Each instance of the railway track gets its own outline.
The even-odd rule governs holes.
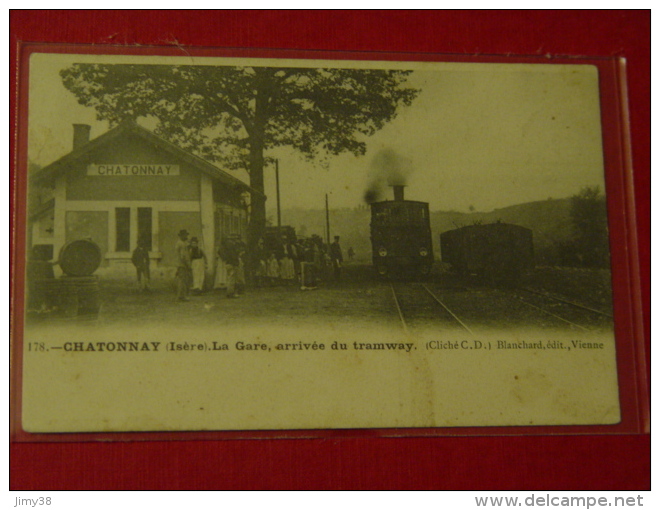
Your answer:
[[[439,298],[424,284],[407,283],[395,286],[394,282],[390,282],[393,298],[403,329],[407,333],[411,324],[419,324],[423,323],[436,325],[439,323],[445,325],[457,327],[473,334],[469,327]]]
[[[473,329],[490,328],[503,329],[520,327],[545,328],[567,328],[575,331],[590,332],[612,329],[612,314],[563,297],[524,287],[509,289],[465,285],[461,287],[449,287],[437,283],[403,282],[394,280],[389,282],[394,303],[404,331],[425,326],[443,328],[460,328],[474,335]]]
[[[519,288],[515,294],[519,302],[544,314],[552,317],[577,329],[584,331],[592,331],[599,322],[608,321],[612,318],[611,314],[577,303],[541,292],[526,288]],[[520,296],[521,292],[525,296]]]
[[[594,314],[604,317],[613,318],[613,314],[599,310],[568,300],[537,291],[527,288],[520,288],[519,290],[532,294],[544,297],[544,298],[566,304],[579,309],[588,311]]]

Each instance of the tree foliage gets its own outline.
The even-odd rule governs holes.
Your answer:
[[[579,265],[590,267],[609,267],[609,242],[607,220],[607,211],[605,197],[598,186],[582,188],[579,193],[571,197],[571,208],[570,212],[574,230],[574,236],[572,245],[575,262]]]
[[[115,124],[123,120],[154,116],[158,120],[157,133],[187,149],[232,168],[249,166],[249,149],[291,146],[310,158],[324,152],[335,155],[346,151],[358,155],[364,154],[366,148],[364,137],[374,134],[395,117],[400,106],[411,104],[418,91],[404,86],[409,71],[305,68],[272,68],[250,67],[76,64],[60,72],[64,84],[83,105],[95,108],[98,118]]]
[[[245,168],[250,176],[250,186],[263,193],[264,151],[281,146],[292,147],[310,159],[322,154],[335,155],[346,152],[361,156],[366,150],[365,139],[394,119],[401,107],[410,105],[420,91],[405,86],[409,71],[358,69],[278,68],[247,66],[132,65],[74,64],[60,73],[65,87],[75,95],[80,104],[95,108],[98,118],[116,124],[124,120],[148,117],[157,119],[156,133],[181,147],[230,169]],[[253,197],[251,216],[252,237],[258,236],[265,222],[265,204],[262,198]]]

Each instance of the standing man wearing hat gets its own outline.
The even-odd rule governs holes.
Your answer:
[[[204,289],[204,283],[207,264],[207,258],[205,253],[199,246],[199,239],[193,236],[190,240],[190,248],[189,246],[191,260],[192,282],[192,286],[191,290],[193,294],[200,294]]]
[[[139,289],[144,292],[149,291],[150,271],[150,263],[149,252],[146,240],[142,239],[138,241],[137,248],[133,251],[131,259],[133,264],[136,268],[137,274],[137,281]]]
[[[330,256],[334,273],[334,278],[336,282],[340,281],[341,275],[341,268],[343,261],[343,257],[341,248],[339,242],[340,236],[334,236],[334,242],[330,246]]]
[[[191,258],[188,241],[188,231],[183,229],[178,233],[179,239],[175,246],[175,250],[177,262],[176,281],[177,300],[182,301],[189,301],[188,297],[192,278],[192,269]]]

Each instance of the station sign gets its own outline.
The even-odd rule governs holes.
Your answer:
[[[169,164],[91,164],[87,166],[87,175],[92,176],[173,176],[181,174],[179,165]]]

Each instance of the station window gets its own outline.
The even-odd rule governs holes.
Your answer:
[[[144,242],[148,250],[152,250],[152,208],[148,207],[137,207],[137,218],[138,222],[137,226],[138,230],[138,235],[137,239]]]
[[[126,207],[120,207],[115,209],[116,229],[116,252],[126,252],[130,251],[130,208]]]
[[[218,214],[218,232],[219,232],[223,235],[225,235],[225,213],[221,210]]]

